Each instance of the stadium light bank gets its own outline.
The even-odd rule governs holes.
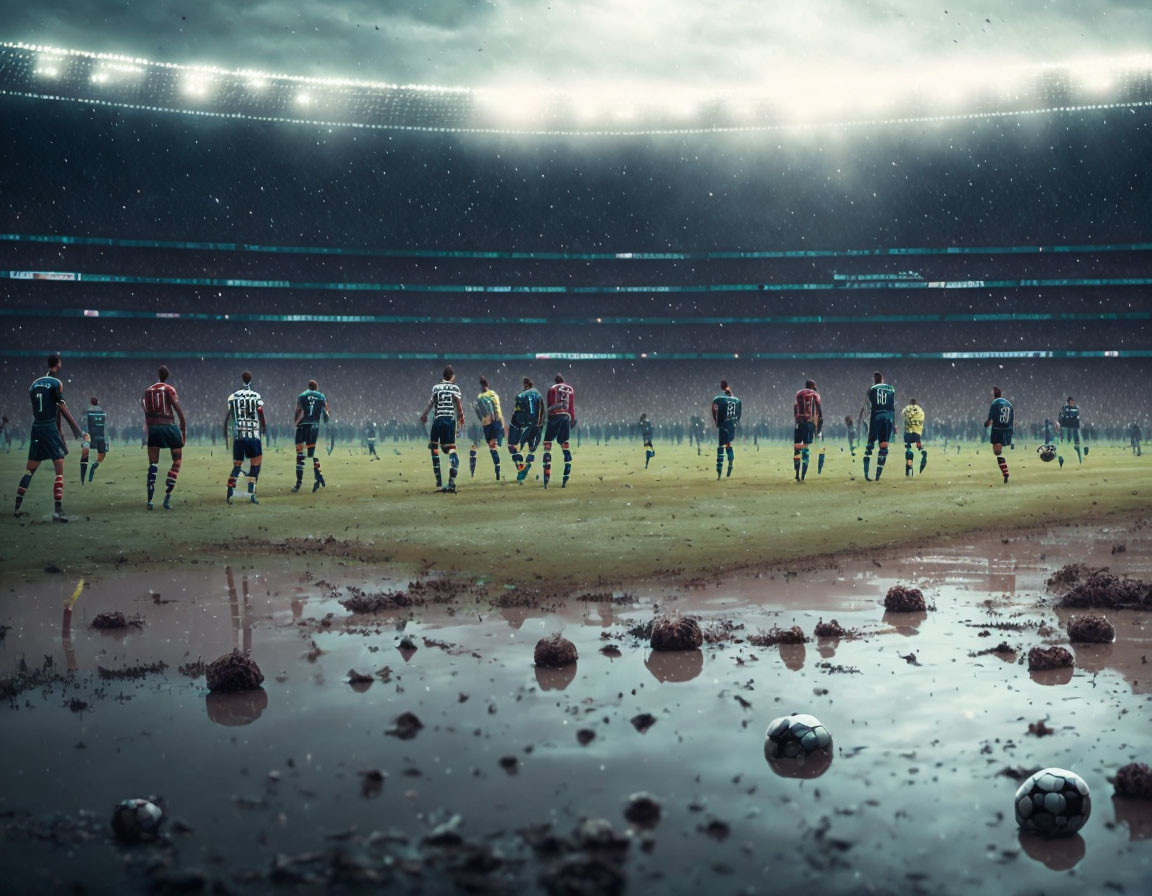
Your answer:
[[[730,90],[617,84],[566,90],[521,86],[444,86],[277,74],[251,69],[188,65],[25,43],[0,42],[0,94],[158,112],[335,127],[459,133],[608,136],[800,131],[1052,114],[1152,105],[1152,56],[1079,59],[1036,66],[949,65],[911,75],[897,71],[824,71],[817,76],[778,72],[763,85]]]

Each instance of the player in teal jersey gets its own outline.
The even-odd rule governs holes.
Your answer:
[[[713,400],[711,410],[713,419],[718,431],[718,440],[716,465],[717,479],[721,478],[725,455],[727,456],[727,476],[731,477],[734,460],[734,450],[731,443],[735,440],[737,426],[742,412],[741,401],[733,393],[726,379],[720,382],[721,391]]]
[[[508,430],[508,450],[517,469],[517,481],[523,484],[534,461],[534,452],[542,439],[544,415],[545,410],[543,397],[539,391],[534,388],[533,381],[528,377],[523,377],[524,390],[515,397],[514,410]],[[522,453],[527,445],[527,459]]]
[[[1060,410],[1058,420],[1063,443],[1074,442],[1074,447],[1077,454],[1079,463],[1083,463],[1083,457],[1089,453],[1086,441],[1082,452],[1080,433],[1080,410],[1072,396],[1068,396],[1066,404]]]
[[[87,471],[87,481],[91,483],[97,467],[104,461],[108,448],[108,442],[106,436],[106,414],[99,406],[98,398],[93,395],[90,399],[91,407],[85,412],[83,428],[83,440],[80,468],[81,472],[80,480],[82,485],[85,481]],[[89,454],[93,446],[97,452],[97,458],[88,469]]]
[[[865,408],[861,410],[860,416],[862,420],[866,409],[869,414],[868,436],[863,459],[864,478],[870,482],[869,471],[870,462],[875,443],[879,443],[875,480],[880,480],[887,458],[889,441],[896,431],[894,412],[895,400],[895,389],[885,382],[881,372],[877,371],[873,373],[874,385],[867,391]]]
[[[642,414],[639,421],[639,428],[646,454],[645,461],[645,469],[647,469],[651,460],[655,455],[653,444],[653,424],[648,418],[646,414]]]
[[[308,457],[313,460],[314,476],[313,492],[326,485],[321,469],[320,460],[315,453],[321,419],[330,426],[330,409],[325,395],[319,391],[317,381],[309,380],[307,389],[298,396],[295,413],[296,483],[291,492],[298,492],[301,488],[305,464],[305,447]]]
[[[81,438],[81,430],[67,408],[62,396],[63,386],[57,375],[62,365],[61,356],[54,353],[48,357],[48,372],[34,381],[29,391],[34,417],[31,433],[26,471],[18,486],[15,501],[15,516],[22,516],[21,506],[33,475],[43,460],[52,460],[56,474],[53,487],[54,507],[53,522],[68,523],[62,507],[64,459],[67,453],[60,422],[67,421],[75,437]]]
[[[985,428],[990,428],[990,441],[1005,484],[1007,484],[1009,477],[1009,473],[1006,461],[1002,454],[1003,446],[1012,444],[1014,413],[1011,403],[1006,399],[1002,397],[1002,389],[998,386],[993,386],[994,399],[990,407],[987,419],[984,423]]]

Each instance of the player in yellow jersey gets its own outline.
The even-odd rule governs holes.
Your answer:
[[[910,398],[909,403],[902,411],[902,417],[904,433],[906,468],[906,476],[913,476],[913,444],[921,453],[919,472],[923,473],[927,460],[927,453],[922,444],[922,437],[925,419],[925,415],[922,407],[918,405],[915,398]]]
[[[496,480],[500,480],[500,455],[499,448],[503,441],[505,432],[499,395],[490,387],[486,378],[482,377],[479,380],[481,391],[477,397],[474,407],[483,429],[483,435],[488,444],[494,467]]]

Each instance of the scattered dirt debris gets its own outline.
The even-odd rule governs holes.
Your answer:
[[[825,623],[821,617],[814,629],[814,636],[818,638],[840,638],[845,637],[848,633],[835,618]]]
[[[97,614],[92,620],[90,627],[103,630],[112,630],[125,629],[131,627],[142,628],[144,624],[144,618],[138,615],[130,618],[125,616],[122,612],[116,611],[114,612]]]
[[[651,633],[651,647],[656,650],[668,651],[675,650],[689,650],[699,648],[703,642],[703,635],[698,621],[693,617],[683,615],[674,611],[654,620]]]
[[[798,625],[785,629],[774,626],[768,632],[751,635],[747,639],[749,644],[758,647],[766,647],[781,644],[803,644],[809,640]]]
[[[160,661],[149,664],[141,663],[119,669],[110,669],[97,665],[97,670],[101,679],[110,680],[135,680],[154,674],[161,674],[168,668],[166,663]]]
[[[548,896],[613,896],[618,896],[625,891],[627,879],[619,865],[601,856],[576,854],[565,858],[541,874],[539,881]]]
[[[1059,645],[1046,648],[1040,647],[1034,647],[1029,650],[1028,657],[1028,666],[1030,671],[1041,671],[1062,668],[1074,667],[1074,660],[1070,651]]]
[[[89,708],[89,704],[86,702],[77,698],[73,698],[68,702],[68,707],[71,712],[76,713],[83,712]]]
[[[206,667],[205,674],[207,686],[212,693],[220,692],[224,693],[237,692],[259,688],[264,680],[264,676],[256,663],[246,654],[236,650],[219,658]]]
[[[581,729],[576,732],[577,741],[583,746],[586,746],[594,740],[596,736],[595,730],[587,729]]]
[[[619,605],[624,604],[631,604],[635,602],[635,596],[627,592],[617,595],[611,592],[594,592],[590,593],[584,593],[576,596],[575,600],[590,603],[610,603]]]
[[[727,839],[731,832],[730,826],[725,822],[718,819],[712,819],[706,824],[698,827],[699,831],[719,842]]]
[[[180,674],[193,679],[201,677],[205,675],[207,670],[207,665],[199,657],[196,661],[180,665],[177,670]]]
[[[630,721],[634,728],[639,732],[643,734],[656,723],[657,719],[649,713],[642,713],[633,717]]]
[[[61,673],[57,671],[54,659],[46,655],[40,667],[29,667],[23,657],[18,661],[16,671],[12,676],[0,678],[0,700],[11,700],[26,690],[45,688],[51,685],[68,681],[71,677],[71,673]]]
[[[373,676],[359,672],[354,669],[349,669],[347,676],[348,684],[371,684],[376,680]]]
[[[1126,544],[1120,543],[1112,545],[1111,552],[1113,555],[1126,552]]]
[[[998,655],[1013,654],[1017,651],[1006,642],[1003,641],[994,647],[976,652],[969,653],[969,657],[973,658],[988,655]]]
[[[640,827],[647,828],[652,828],[659,822],[662,810],[660,803],[650,794],[646,792],[638,792],[630,796],[624,811],[625,818],[630,822]]]
[[[499,764],[509,776],[518,773],[519,763],[517,756],[507,755],[499,758]]]
[[[367,614],[383,611],[391,611],[423,605],[425,601],[421,599],[415,599],[406,592],[398,591],[377,592],[371,594],[353,586],[348,586],[349,596],[339,600],[340,605],[351,612]]]
[[[491,603],[494,608],[508,609],[515,608],[540,609],[554,609],[560,606],[554,595],[549,595],[540,590],[525,588],[518,586],[507,590],[493,597]]]
[[[1098,572],[1102,572],[1106,570],[1092,570],[1083,563],[1065,564],[1045,581],[1050,590],[1066,587],[1070,587]]]
[[[599,652],[603,655],[612,658],[617,658],[623,655],[619,648],[614,645],[609,645],[604,647],[600,648]]]
[[[1126,796],[1152,800],[1152,769],[1147,764],[1139,762],[1133,762],[1118,768],[1114,781],[1115,794],[1119,796]]]
[[[1060,598],[1057,605],[1062,607],[1122,609],[1152,609],[1152,586],[1138,580],[1120,578],[1104,571],[1099,571],[1091,574]]]
[[[1069,619],[1067,626],[1070,639],[1073,643],[1110,643],[1114,641],[1116,635],[1114,626],[1103,616],[1092,614],[1086,614],[1082,616],[1075,616]]]
[[[894,612],[922,612],[928,610],[921,589],[896,585],[889,588],[884,601],[884,606],[887,611]]]
[[[394,727],[385,732],[387,735],[396,737],[402,740],[410,740],[416,737],[419,732],[424,726],[420,719],[414,714],[410,712],[406,712],[395,718]]]
[[[1023,781],[1030,777],[1036,772],[1040,770],[1039,768],[1009,767],[1003,767],[998,774],[1016,781]]]
[[[745,625],[730,619],[720,619],[712,622],[701,631],[704,642],[711,644],[740,643],[744,640],[742,634],[745,629]]]
[[[575,663],[578,657],[575,645],[559,633],[555,633],[542,639],[536,644],[534,654],[535,665],[548,668],[561,668]]]
[[[1055,734],[1055,729],[1050,728],[1046,723],[1046,719],[1042,719],[1028,724],[1028,734],[1038,737],[1042,737]]]

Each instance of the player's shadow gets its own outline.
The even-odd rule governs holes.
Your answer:
[[[1037,862],[1054,871],[1068,871],[1077,865],[1086,855],[1086,842],[1078,833],[1070,836],[1058,837],[1046,837],[1038,833],[1019,831],[1018,839],[1023,852]]]
[[[699,676],[703,670],[704,658],[701,649],[666,651],[652,650],[645,661],[646,667],[657,681],[663,683],[687,682]]]
[[[571,663],[565,666],[557,668],[537,666],[534,667],[537,683],[541,691],[564,690],[574,681],[577,673],[577,663]]]

